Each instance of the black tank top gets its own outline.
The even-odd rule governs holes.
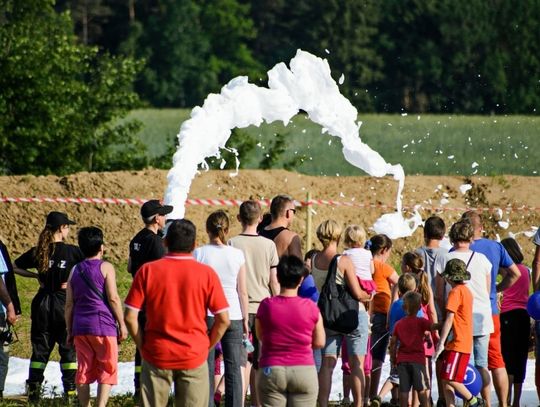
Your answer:
[[[263,229],[259,231],[259,235],[274,241],[275,239],[282,231],[288,229],[285,227],[278,227],[273,229],[267,230],[268,229]]]

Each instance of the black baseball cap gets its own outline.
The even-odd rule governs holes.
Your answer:
[[[162,205],[159,200],[149,200],[142,205],[141,210],[141,216],[144,218],[149,218],[157,214],[161,215],[165,215],[171,213],[173,209],[173,206],[167,205]]]
[[[73,225],[77,223],[71,220],[70,220],[66,214],[61,212],[53,211],[47,215],[46,221],[46,225],[49,226],[53,228],[57,228],[63,225]]]

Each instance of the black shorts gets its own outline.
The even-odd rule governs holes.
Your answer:
[[[528,355],[530,332],[530,318],[526,309],[517,309],[506,312],[500,314],[501,334],[501,341],[502,353],[508,374],[514,376],[514,383],[523,383],[525,376]]]

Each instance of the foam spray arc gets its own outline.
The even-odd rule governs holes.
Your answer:
[[[341,139],[345,160],[374,177],[392,175],[399,183],[395,213],[385,214],[375,222],[374,228],[377,233],[385,233],[391,238],[410,236],[422,221],[417,212],[411,219],[404,219],[402,215],[401,195],[405,178],[402,166],[388,164],[381,155],[362,142],[359,136],[361,122],[357,122],[358,111],[340,92],[338,86],[331,76],[330,69],[327,61],[299,49],[290,63],[290,69],[281,61],[268,72],[268,89],[248,83],[247,77],[241,76],[233,79],[221,89],[221,94],[209,94],[202,107],[196,107],[192,110],[190,118],[183,123],[178,135],[179,145],[173,157],[173,166],[168,174],[168,184],[165,196],[165,202],[175,207],[169,219],[184,218],[185,204],[192,181],[197,173],[198,165],[205,164],[205,158],[219,156],[234,128],[243,128],[252,125],[259,126],[264,120],[268,123],[279,120],[287,125],[291,118],[301,110],[306,112],[310,120],[322,126],[323,131]]]

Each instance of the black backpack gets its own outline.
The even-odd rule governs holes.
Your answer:
[[[358,326],[359,302],[353,298],[345,285],[337,285],[336,280],[337,266],[339,255],[336,255],[331,261],[325,283],[322,287],[319,299],[318,304],[323,320],[324,326],[328,329],[344,334],[347,334],[355,330]]]

